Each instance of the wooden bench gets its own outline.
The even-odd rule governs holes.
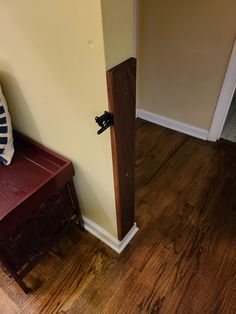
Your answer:
[[[73,182],[74,170],[72,163],[66,159],[38,144],[17,133],[15,135],[15,153],[11,166],[0,165],[0,262],[5,271],[14,278],[21,288],[27,293],[28,289],[23,280],[25,277],[48,251],[56,244],[59,239],[67,230],[72,223],[76,223],[82,229],[82,223],[80,210]]]

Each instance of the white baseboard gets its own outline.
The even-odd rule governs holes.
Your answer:
[[[90,233],[103,242],[116,252],[120,254],[125,248],[129,243],[138,231],[139,230],[136,224],[135,222],[134,225],[127,235],[126,235],[122,241],[120,241],[110,234],[104,229],[89,219],[87,217],[83,216],[84,228]]]
[[[156,124],[172,129],[191,136],[205,140],[207,139],[208,135],[208,131],[204,129],[198,128],[194,126],[181,122],[161,116],[144,110],[142,109],[137,109],[136,114],[136,116],[143,119]]]

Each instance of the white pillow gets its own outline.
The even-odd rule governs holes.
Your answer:
[[[4,96],[2,92],[1,85],[0,88],[0,163],[2,163],[8,165],[10,164],[14,153],[12,130],[11,119],[8,110],[7,104]]]

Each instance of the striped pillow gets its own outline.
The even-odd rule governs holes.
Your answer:
[[[4,96],[2,92],[1,85],[0,87],[0,163],[2,163],[6,165],[10,165],[14,152],[13,141],[12,130],[11,119],[8,110],[6,101]]]

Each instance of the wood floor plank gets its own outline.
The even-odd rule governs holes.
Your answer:
[[[232,314],[236,312],[236,147],[225,142],[209,143],[139,120],[136,126],[137,139],[136,144],[136,218],[140,231],[122,254],[118,255],[87,233],[81,235],[77,230],[62,244],[62,254],[51,254],[44,259],[39,267],[32,272],[30,282],[37,287],[37,282],[42,283],[41,288],[26,297],[12,281],[0,272],[0,304],[5,305],[9,313],[73,313],[98,314],[125,313],[198,314],[207,313]]]
[[[35,299],[40,292],[41,294],[39,287],[42,286],[43,290],[52,281],[51,277],[58,273],[66,262],[66,258],[70,258],[71,250],[77,243],[79,244],[82,239],[78,232],[74,233],[73,228],[68,236],[62,239],[59,244],[61,253],[61,255],[52,253],[48,254],[42,261],[25,279],[27,286],[33,290],[30,294],[26,295],[20,290],[18,286],[13,279],[9,279],[3,272],[0,272],[0,276],[1,288],[10,298],[14,300],[17,305],[21,308],[25,306],[29,302]],[[72,235],[73,239],[69,239]]]
[[[146,157],[150,151],[152,151],[158,143],[158,140],[162,133],[165,132],[165,129],[159,126],[157,126],[146,122],[140,126],[137,130],[136,128],[136,141],[135,146],[136,144],[135,151],[135,163],[136,167],[140,165]]]
[[[166,162],[181,146],[188,138],[185,134],[178,134],[171,130],[165,130],[162,131],[160,135],[153,141],[151,147],[149,151],[141,152],[136,148],[136,155],[144,156],[144,158],[136,157],[136,177],[135,182],[136,186],[136,190],[144,185],[148,183],[148,181],[152,179],[159,170]],[[138,147],[143,145],[137,144]],[[165,146],[165,150],[161,149]],[[145,171],[142,170],[145,169]]]
[[[0,289],[0,314],[4,314],[9,313],[14,314],[18,313],[20,309],[19,308],[12,299],[11,299],[5,294],[3,290]]]
[[[146,123],[143,119],[137,118],[135,122],[135,126],[136,130],[140,127]]]
[[[74,301],[81,294],[83,290],[91,281],[95,275],[96,271],[100,271],[103,265],[103,262],[106,261],[105,254],[102,252],[107,250],[103,244],[97,250],[96,247],[97,241],[89,243],[83,242],[78,245],[80,246],[75,246],[70,255],[61,263],[61,267],[58,271],[53,273],[49,279],[26,303],[22,308],[21,314],[29,312],[34,313],[58,313],[61,307],[64,303],[72,305]],[[104,249],[102,249],[103,245]]]

